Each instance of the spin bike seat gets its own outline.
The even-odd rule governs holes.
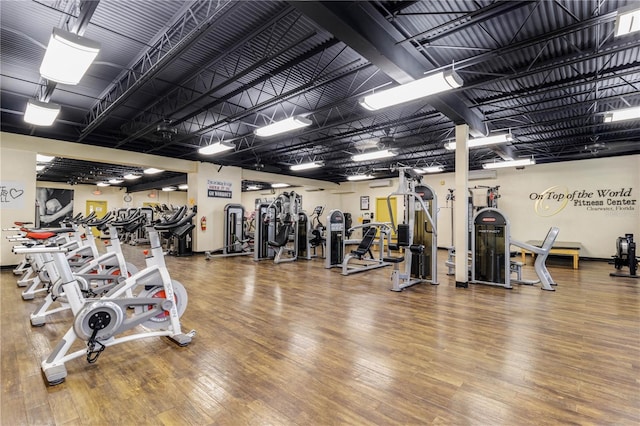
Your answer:
[[[25,236],[27,238],[37,240],[45,240],[51,238],[56,235],[62,233],[67,233],[72,231],[68,228],[54,228],[56,229],[38,230],[32,230],[27,232]]]

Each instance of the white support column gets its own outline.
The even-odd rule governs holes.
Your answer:
[[[468,287],[468,263],[467,259],[468,239],[468,224],[469,218],[467,202],[468,194],[468,166],[469,162],[468,153],[468,139],[469,127],[465,124],[455,126],[456,153],[455,151],[455,196],[453,224],[453,240],[456,251],[455,264],[455,271],[456,287]]]

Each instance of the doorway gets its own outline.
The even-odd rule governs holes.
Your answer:
[[[104,217],[107,212],[107,201],[87,200],[86,203],[86,215],[88,215],[95,211],[96,218],[100,218]],[[100,237],[100,231],[93,226],[92,231],[94,237]]]
[[[375,212],[376,216],[374,220],[376,222],[391,222],[391,217],[386,197],[376,197],[376,203]],[[390,197],[391,210],[395,221],[396,227],[400,219],[397,213],[397,197]],[[396,239],[395,229],[392,233],[391,238],[393,242],[396,242],[397,238]],[[379,230],[377,236],[379,238]]]

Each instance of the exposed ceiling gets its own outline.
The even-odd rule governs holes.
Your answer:
[[[470,150],[470,169],[480,169],[483,163],[508,157],[534,157],[538,164],[597,157],[640,153],[640,120],[604,124],[602,115],[609,110],[640,105],[640,32],[614,38],[617,10],[639,3],[632,1],[408,1],[296,2],[274,1],[110,1],[40,1],[1,2],[1,130],[5,131],[183,159],[216,163],[336,182],[345,181],[348,175],[369,172],[381,177],[391,176],[389,169],[399,164],[414,166],[445,165],[445,171],[454,171],[454,153],[442,146],[454,137],[456,123],[468,122],[472,133],[511,132],[515,140],[507,145]],[[103,45],[95,63],[77,86],[50,84],[39,76],[39,67],[53,27],[72,29]],[[452,66],[465,82],[461,89],[378,111],[361,108],[357,99],[374,91],[403,83]],[[56,123],[50,127],[32,127],[23,121],[26,100],[36,97],[63,105]],[[252,133],[257,127],[294,115],[305,115],[313,125],[296,132],[264,139]],[[69,181],[82,166],[75,161],[56,161],[38,177],[45,180]],[[396,149],[397,155],[390,159],[355,163],[350,155],[381,147]],[[234,150],[213,156],[199,155],[198,148],[219,140],[234,144]],[[324,161],[322,168],[299,172],[289,171],[291,165],[315,160]],[[110,175],[122,171],[114,166],[88,165],[95,175]],[[173,179],[177,176],[164,175],[149,179]]]

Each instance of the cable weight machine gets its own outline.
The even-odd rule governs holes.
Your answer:
[[[398,248],[404,249],[404,255],[400,257],[386,257],[384,261],[395,264],[391,276],[392,286],[391,291],[401,291],[405,288],[423,282],[427,282],[437,286],[437,199],[435,191],[428,185],[421,183],[422,176],[414,172],[411,168],[404,167],[399,169],[399,185],[396,191],[390,194],[387,198],[392,227],[398,236]],[[391,200],[392,196],[402,196],[404,200],[404,222],[396,225],[393,215]],[[401,272],[399,264],[404,262],[404,268]]]

